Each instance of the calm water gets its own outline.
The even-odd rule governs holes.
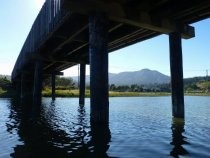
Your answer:
[[[18,157],[22,158],[27,157],[78,157],[83,158],[88,157],[101,158],[105,157],[118,158],[139,158],[143,157],[147,158],[156,157],[200,157],[198,158],[210,157],[210,97],[185,97],[185,104],[186,116],[185,123],[180,122],[174,123],[171,116],[171,101],[170,97],[134,97],[129,98],[110,98],[110,124],[109,129],[91,127],[89,121],[90,110],[89,105],[89,99],[86,99],[86,104],[84,108],[78,107],[78,99],[74,98],[58,98],[53,103],[50,98],[43,98],[41,108],[30,107],[30,103],[21,104],[13,99],[0,99],[0,158],[13,157]]]

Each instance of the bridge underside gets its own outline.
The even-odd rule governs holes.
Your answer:
[[[195,36],[194,29],[190,24],[204,19],[210,17],[210,0],[205,0],[201,1],[197,0],[184,0],[180,1],[174,0],[114,0],[110,1],[104,0],[59,0],[60,11],[62,11],[61,17],[59,14],[59,23],[54,23],[52,19],[47,25],[54,28],[49,33],[45,34],[45,29],[43,34],[39,38],[45,39],[37,42],[34,40],[37,29],[32,29],[26,42],[27,46],[25,46],[20,55],[13,70],[12,80],[17,83],[23,82],[23,74],[40,81],[41,79],[37,75],[61,74],[58,72],[77,64],[90,64],[93,78],[92,84],[105,84],[102,90],[98,91],[99,86],[91,89],[93,93],[103,97],[107,98],[107,83],[106,79],[108,71],[107,62],[102,58],[107,58],[105,54],[101,55],[100,52],[104,52],[108,53],[138,42],[146,40],[162,34],[168,34],[170,38],[170,56],[172,84],[172,101],[175,108],[173,108],[173,115],[179,117],[184,117],[183,82],[182,61],[181,38],[189,39]],[[49,19],[47,14],[49,9],[48,5],[53,6],[51,1],[47,0],[40,14],[45,14],[37,25],[44,28],[43,19]],[[104,23],[100,21],[101,17],[97,18],[99,14],[105,15]],[[96,100],[97,104],[104,102],[108,105],[108,100]],[[104,77],[101,82],[94,74],[98,74]],[[37,67],[37,61],[41,62],[41,71]],[[107,121],[108,116],[104,116],[103,121]],[[33,81],[35,86],[40,86],[37,82]],[[52,17],[57,20],[55,12]],[[91,17],[95,17],[97,19],[90,21]],[[38,43],[34,49],[33,43]],[[109,109],[102,109],[101,113]],[[101,33],[104,36],[96,36]],[[34,90],[33,93],[41,93]],[[51,13],[56,10],[51,9]],[[99,20],[100,25],[96,24]],[[102,64],[106,64],[105,68]],[[94,101],[90,104],[95,104]]]

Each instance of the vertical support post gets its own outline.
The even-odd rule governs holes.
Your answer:
[[[21,77],[20,80],[13,81],[14,87],[15,85],[16,92],[16,96],[19,100],[21,97]]]
[[[184,98],[183,79],[183,75],[182,56],[182,49],[181,38],[181,34],[178,32],[174,32],[169,35],[170,49],[170,61],[171,79],[172,97],[172,113],[174,117],[179,118],[184,118]]]
[[[52,100],[55,100],[55,73],[53,72],[51,77],[51,81],[52,91]]]
[[[20,87],[20,98],[23,99],[24,97],[24,74],[22,72],[21,76]]]
[[[85,101],[85,79],[86,69],[86,65],[84,64],[80,64],[80,79],[79,94],[79,105],[84,105]]]
[[[108,90],[108,51],[107,47],[108,39],[108,19],[105,14],[101,13],[93,13],[89,18],[89,45],[90,67],[90,93],[91,111],[90,118],[91,124],[107,124],[108,126],[109,118],[109,111]]]
[[[31,76],[24,73],[21,74],[20,88],[19,95],[21,99],[28,100],[32,99],[33,89],[33,79],[31,79]]]
[[[33,98],[33,102],[36,106],[36,104],[41,104],[41,98],[42,82],[42,63],[41,61],[37,61],[35,65],[35,70],[34,81],[34,85]]]

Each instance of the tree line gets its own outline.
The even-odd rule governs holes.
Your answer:
[[[72,78],[68,77],[68,78],[57,76],[56,75],[55,80],[56,89],[62,90],[69,89],[76,89],[77,87],[76,81],[75,83]],[[51,83],[51,77],[47,77],[49,78],[45,78],[43,81],[43,87],[51,87],[52,83],[51,85],[52,81]]]
[[[112,84],[109,86],[109,90],[111,91],[124,92],[169,92],[171,91],[170,84],[157,84],[141,85],[134,84],[130,85],[120,85],[118,86],[114,84]]]
[[[6,78],[5,76],[1,76],[0,79],[0,88],[4,90],[8,90],[6,89],[11,88],[11,81]]]
[[[170,83],[168,84],[159,84],[139,85],[135,84],[129,85],[119,85],[111,84],[109,85],[109,89],[110,91],[123,92],[171,92],[171,87]],[[210,77],[193,77],[195,78],[190,78],[184,79],[184,88],[185,92],[194,92],[209,93],[210,91]],[[55,76],[57,77],[55,79],[56,89],[64,90],[67,89],[77,89],[78,87],[78,83],[75,82],[72,78],[68,77],[69,78]],[[4,90],[10,89],[12,86],[12,84],[10,80],[5,76],[0,76],[0,88]],[[50,77],[43,79],[43,87],[47,87],[50,88],[51,86],[51,77]],[[89,85],[87,85],[86,88],[89,89]]]

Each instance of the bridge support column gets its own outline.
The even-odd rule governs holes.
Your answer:
[[[80,78],[79,91],[80,89],[79,94],[79,105],[84,105],[85,101],[85,79],[86,69],[86,65],[84,64],[80,64]]]
[[[30,79],[32,78],[28,75],[24,73],[21,74],[20,89],[20,94],[19,94],[21,99],[28,100],[32,99],[33,93],[33,79]]]
[[[91,15],[89,19],[89,45],[90,67],[90,95],[91,111],[90,118],[91,124],[107,124],[108,126],[109,118],[109,111],[108,90],[108,52],[107,48],[108,38],[108,19],[104,14],[100,13],[96,13],[92,15]]]
[[[52,100],[55,100],[55,73],[52,73],[51,78],[51,87],[52,85],[51,89],[52,87]]]
[[[24,97],[24,82],[25,76],[22,72],[21,76],[20,87],[20,98],[23,99]]]
[[[182,51],[181,38],[181,34],[178,32],[174,32],[169,35],[170,49],[170,60],[171,78],[172,97],[172,113],[174,117],[179,118],[184,118],[184,98],[183,79],[183,75],[182,56]]]
[[[21,79],[19,80],[14,82],[13,80],[13,82],[15,87],[16,93],[17,98],[20,99],[21,97]]]
[[[37,61],[35,65],[35,69],[34,80],[34,86],[33,97],[33,101],[34,105],[39,104],[41,104],[41,98],[42,82],[42,63],[41,61]]]

